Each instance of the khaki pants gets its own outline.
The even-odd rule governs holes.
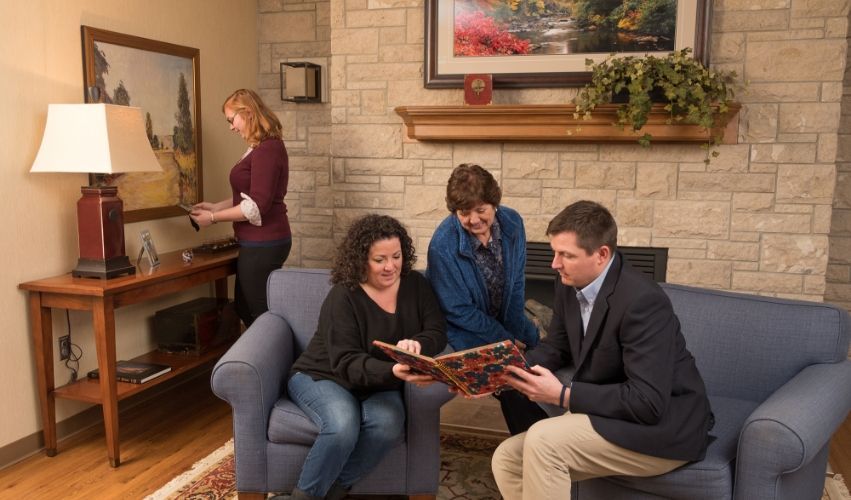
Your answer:
[[[683,465],[686,461],[658,458],[631,451],[610,443],[595,432],[587,415],[567,413],[561,416],[549,418],[535,423],[527,432],[508,438],[495,451],[492,461],[492,469],[499,489],[505,500],[540,500],[569,498],[572,479],[577,481],[610,475],[649,476],[663,474]]]

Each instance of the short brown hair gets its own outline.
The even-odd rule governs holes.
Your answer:
[[[593,201],[582,200],[569,205],[553,218],[548,225],[546,233],[550,237],[561,233],[570,232],[576,233],[578,246],[590,254],[602,246],[608,246],[614,253],[617,249],[617,226],[615,220],[607,208]]]
[[[453,171],[447,184],[446,199],[447,208],[451,212],[470,209],[480,203],[487,203],[497,207],[501,200],[501,190],[492,174],[477,164],[464,163],[457,166]]]
[[[267,138],[282,138],[282,125],[272,110],[267,107],[257,93],[249,89],[239,89],[232,93],[224,102],[221,109],[224,113],[226,108],[231,108],[234,112],[242,115],[246,123],[247,136],[246,141],[254,147]]]
[[[365,274],[370,248],[376,241],[398,237],[401,245],[403,261],[401,273],[403,276],[409,273],[416,261],[415,249],[411,239],[403,225],[393,217],[376,214],[368,214],[355,220],[349,228],[345,238],[338,246],[333,261],[330,281],[334,284],[341,284],[352,290],[356,289],[359,285],[365,281]]]

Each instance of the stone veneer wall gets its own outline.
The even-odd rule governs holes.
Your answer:
[[[851,63],[851,50],[846,61],[838,140],[837,164],[837,178],[833,206],[833,212],[830,236],[829,257],[827,272],[827,282],[824,300],[840,305],[851,311]]]
[[[304,267],[328,267],[333,251],[331,236],[333,212],[335,204],[331,184],[330,152],[331,132],[330,107],[326,84],[322,104],[297,104],[281,100],[280,63],[292,61],[311,62],[322,66],[322,78],[327,79],[331,49],[330,1],[258,0],[258,24],[259,92],[267,105],[275,110],[283,125],[285,141],[289,156],[289,189],[285,200],[294,236],[293,246],[286,265]]]
[[[596,200],[612,209],[619,223],[622,244],[670,247],[668,277],[671,282],[818,301],[825,299],[832,209],[850,206],[834,194],[848,28],[848,0],[716,0],[713,13],[711,53],[713,66],[736,70],[749,85],[743,93],[739,144],[721,147],[721,156],[704,166],[702,150],[692,145],[657,145],[645,150],[636,145],[545,143],[423,143],[407,140],[394,106],[462,103],[461,89],[429,90],[423,89],[423,0],[259,0],[260,80],[264,96],[286,123],[292,170],[288,201],[295,230],[295,245],[289,265],[328,265],[334,243],[354,217],[373,210],[399,217],[412,230],[423,266],[425,251],[434,226],[447,214],[443,200],[446,179],[455,164],[476,161],[493,172],[503,187],[505,203],[524,214],[530,240],[545,241],[544,229],[548,220],[569,202],[584,198]],[[293,105],[279,101],[278,63],[283,60],[328,59],[323,69],[330,78],[327,105]],[[496,90],[495,103],[565,103],[574,95],[575,89]],[[831,268],[831,276],[849,277],[850,258]],[[848,186],[843,175],[839,186]]]

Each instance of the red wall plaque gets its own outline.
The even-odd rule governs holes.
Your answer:
[[[488,74],[467,74],[464,79],[464,103],[467,105],[491,105],[493,92],[492,75]]]

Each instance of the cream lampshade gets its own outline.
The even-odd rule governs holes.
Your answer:
[[[148,140],[140,108],[99,103],[95,104],[50,104],[42,142],[30,172],[65,172],[106,174],[155,171],[162,170]],[[136,272],[125,253],[123,218],[123,203],[117,195],[117,187],[95,187],[83,186],[83,196],[77,203],[78,231],[80,254],[77,267],[72,271],[73,276],[108,278]]]

